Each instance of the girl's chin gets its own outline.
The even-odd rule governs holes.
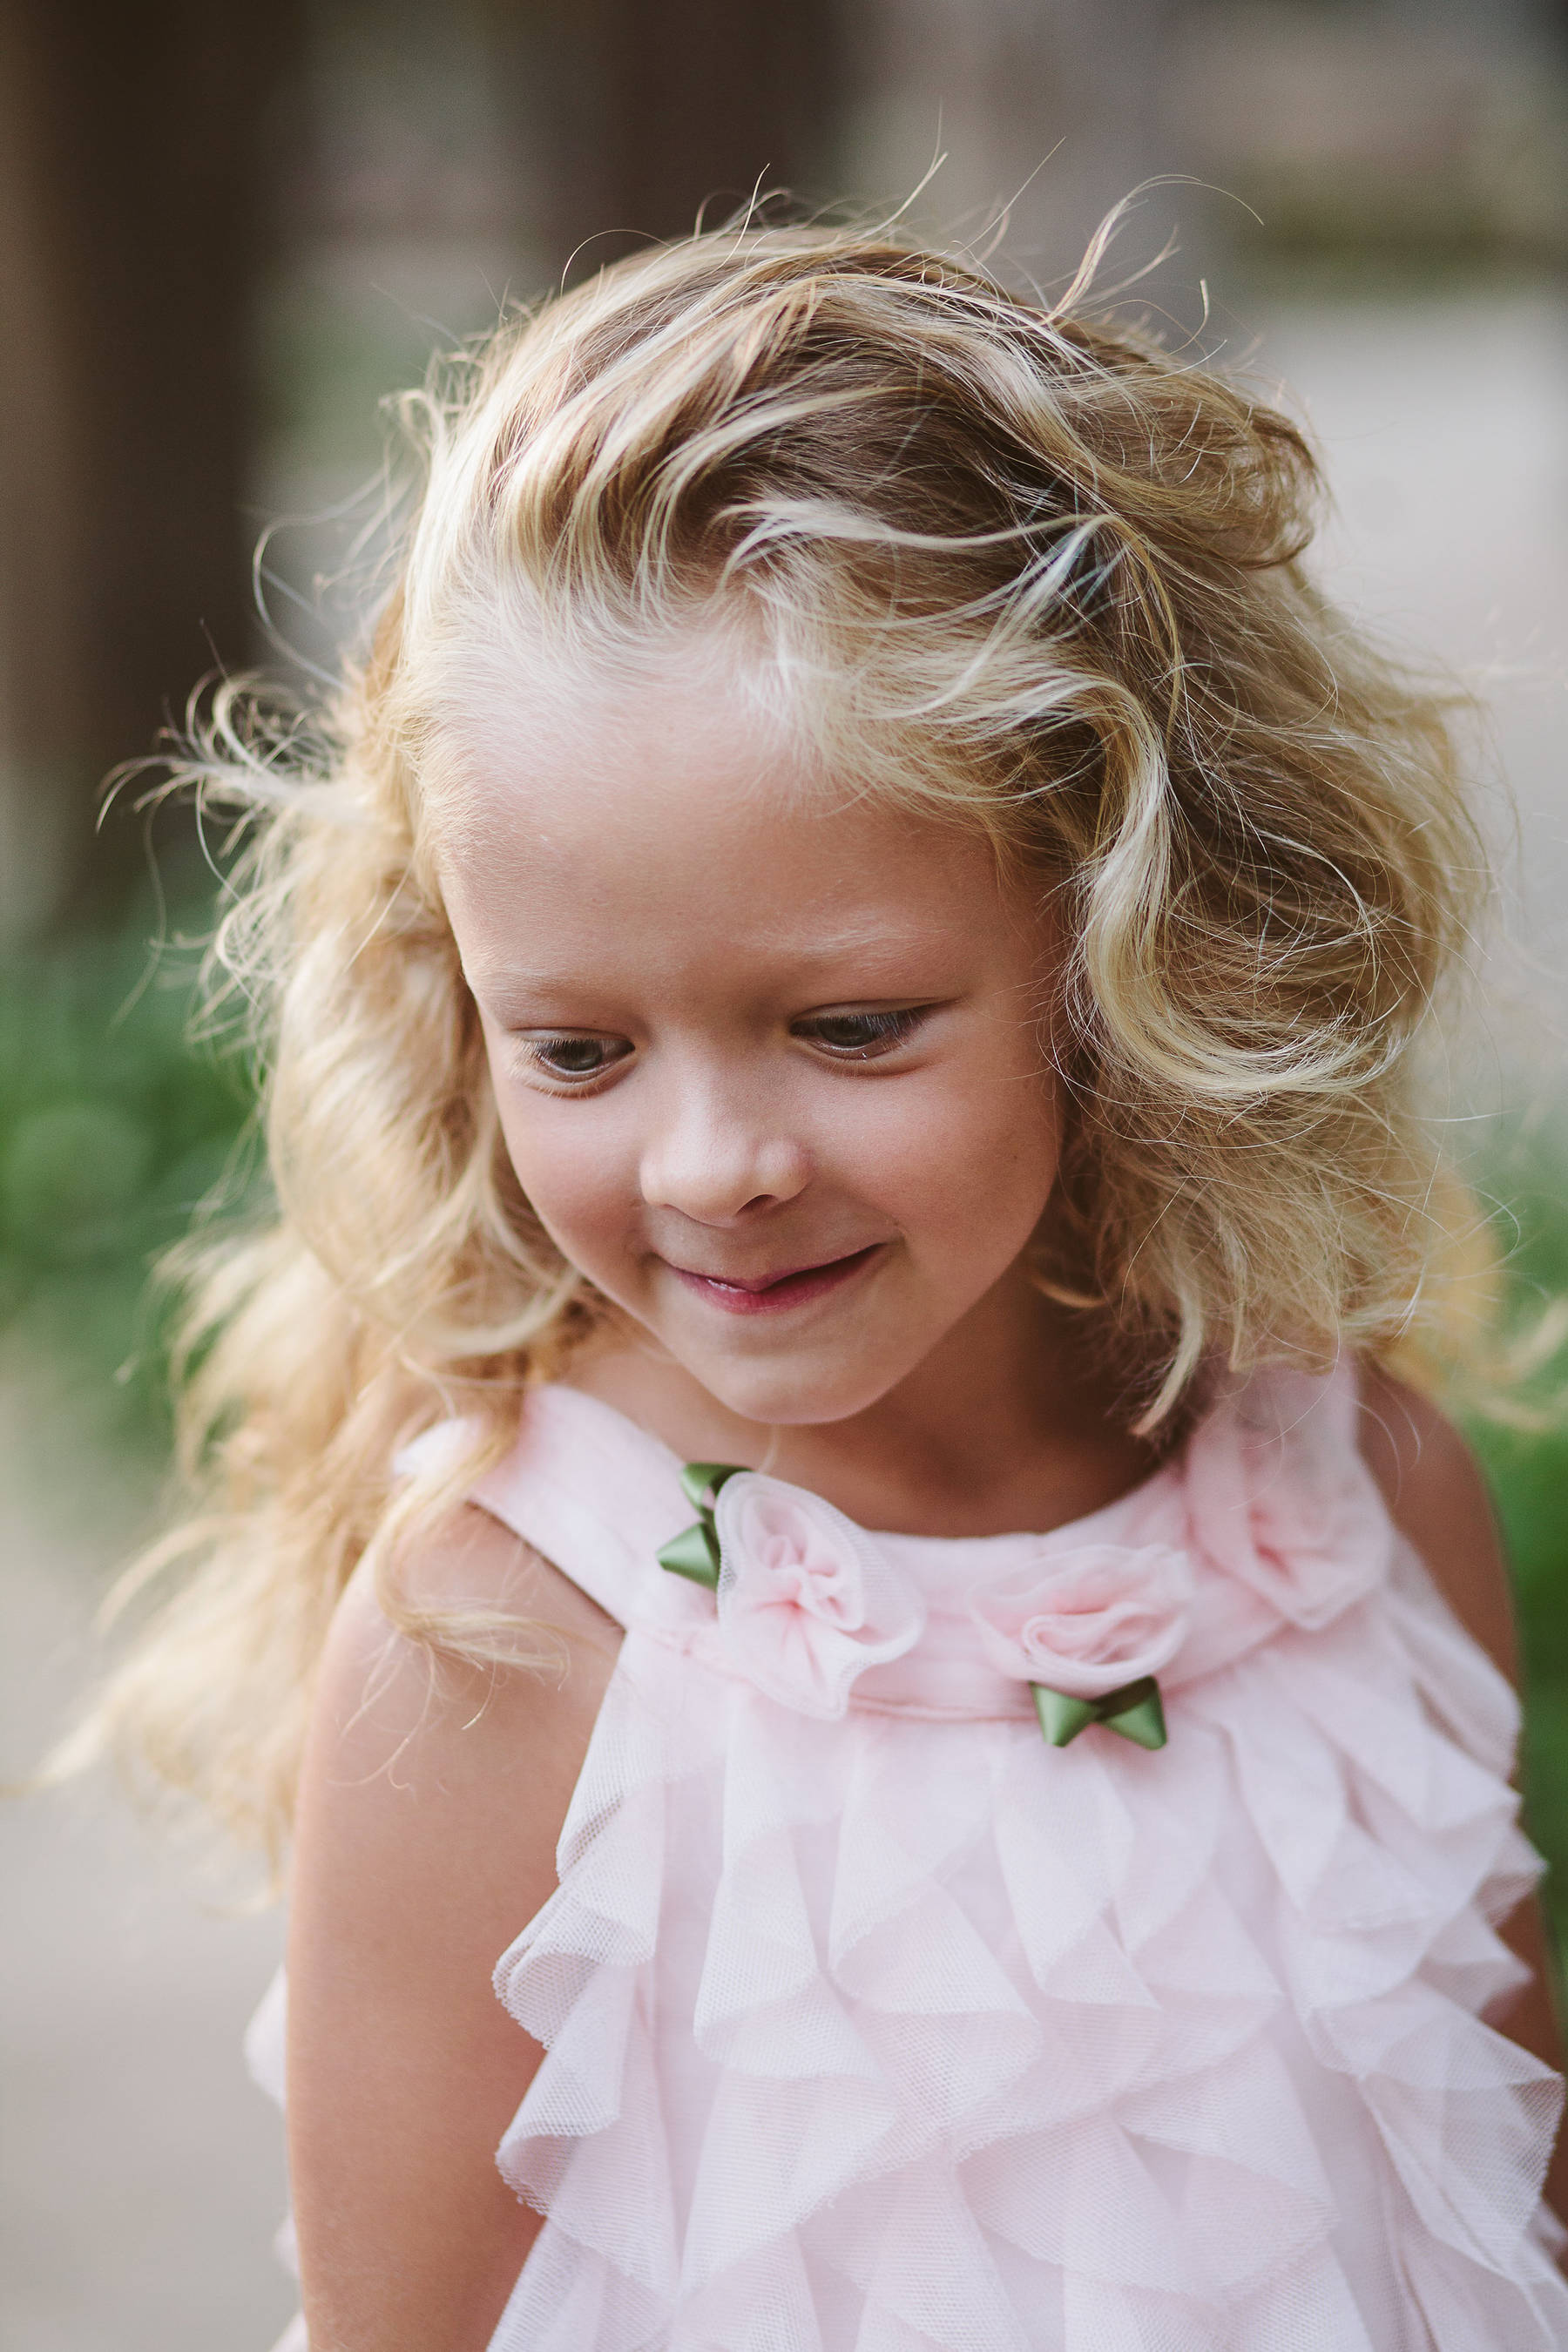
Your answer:
[[[809,1349],[740,1354],[671,1347],[683,1367],[720,1405],[744,1420],[766,1426],[795,1427],[837,1423],[870,1409],[883,1399],[913,1367],[903,1361],[846,1361],[842,1346],[825,1346],[819,1350]]]

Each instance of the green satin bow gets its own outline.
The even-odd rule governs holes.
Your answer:
[[[1145,1748],[1154,1751],[1166,1744],[1167,1733],[1157,1680],[1150,1675],[1094,1698],[1075,1697],[1038,1684],[1030,1685],[1039,1724],[1048,1745],[1064,1748],[1091,1723],[1098,1722]]]
[[[714,1508],[719,1492],[729,1478],[736,1475],[740,1465],[693,1462],[683,1466],[680,1473],[681,1484],[699,1515],[696,1522],[660,1548],[655,1555],[662,1568],[713,1590],[720,1580],[721,1553],[714,1524]]]

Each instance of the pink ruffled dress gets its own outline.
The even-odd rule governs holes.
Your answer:
[[[1049,1534],[952,1540],[867,1533],[812,1494],[754,1473],[729,1478],[713,1507],[717,1591],[658,1561],[692,1517],[674,1455],[614,1410],[565,1386],[531,1392],[515,1451],[474,1493],[626,1628],[559,1848],[559,1889],[498,1961],[497,1993],[547,2054],[497,2155],[505,2179],[547,2218],[491,2340],[490,2352],[1507,2352],[1568,2346],[1568,2299],[1540,2188],[1562,2094],[1558,2078],[1479,2019],[1521,1975],[1494,1930],[1538,1875],[1510,1790],[1518,1706],[1394,1528],[1355,1444],[1355,1376],[1267,1373],[1219,1403],[1173,1462],[1114,1506]],[[1169,1740],[1153,1749],[1094,1704],[1155,1675]],[[252,2031],[253,2063],[277,2084],[282,2007],[273,1998]],[[1084,1718],[1064,1746],[1043,1737],[1035,1685]],[[450,1424],[418,1442],[418,1465],[464,1439]]]

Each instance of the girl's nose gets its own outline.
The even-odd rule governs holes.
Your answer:
[[[805,1188],[810,1169],[802,1145],[771,1121],[757,1121],[706,1094],[684,1103],[645,1147],[640,1166],[641,1192],[647,1204],[671,1208],[700,1223],[725,1224],[751,1211],[792,1200]]]

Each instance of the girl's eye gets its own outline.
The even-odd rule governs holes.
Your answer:
[[[906,1041],[927,1016],[930,1007],[913,1007],[889,1011],[827,1013],[814,1014],[794,1024],[794,1033],[842,1059],[865,1060],[883,1055]]]
[[[626,1039],[587,1034],[534,1034],[521,1040],[530,1062],[546,1076],[569,1085],[583,1085],[602,1076],[633,1051]]]

